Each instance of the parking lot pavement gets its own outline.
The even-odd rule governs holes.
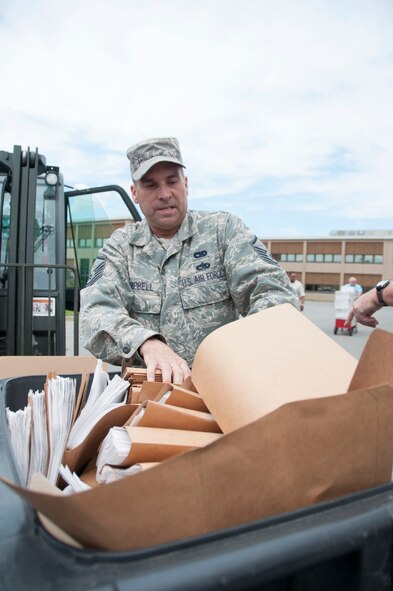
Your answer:
[[[334,302],[306,301],[304,312],[305,316],[315,324],[348,352],[358,359],[361,354],[369,336],[374,329],[364,326],[358,323],[357,326],[357,331],[350,336],[348,331],[338,331],[337,335],[334,334],[334,330],[336,321]],[[384,308],[377,312],[375,316],[379,322],[378,328],[393,332],[393,308]]]
[[[334,302],[329,302],[309,301],[306,299],[304,315],[357,359],[360,357],[368,337],[373,329],[357,324],[357,331],[350,336],[347,331],[341,332],[339,331],[337,335],[334,334],[335,322],[336,320]],[[376,313],[376,317],[379,322],[378,328],[393,332],[393,308],[384,308]],[[72,317],[67,317],[66,329],[67,347],[67,355],[73,355],[73,334]],[[79,352],[80,355],[90,355],[87,351],[81,348]]]

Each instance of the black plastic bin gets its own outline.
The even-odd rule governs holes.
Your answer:
[[[129,553],[117,553],[78,549],[61,543],[45,531],[35,513],[5,486],[1,484],[0,503],[1,532],[0,543],[0,589],[16,591],[20,589],[43,590],[51,589],[76,591],[88,589],[124,591],[134,589],[138,591],[175,591],[216,589],[285,591],[366,590],[392,589],[393,495],[392,484],[298,511],[200,537]],[[15,469],[10,451],[5,411],[7,406],[15,410],[25,405],[29,388],[42,389],[46,376],[26,376],[0,381],[0,474],[15,481]]]

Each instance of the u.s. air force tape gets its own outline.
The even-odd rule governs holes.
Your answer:
[[[90,286],[96,282],[103,274],[105,266],[105,263],[106,259],[104,255],[98,255],[93,265],[88,281],[86,285],[87,287]]]
[[[257,253],[259,257],[267,263],[272,265],[279,266],[278,262],[274,259],[267,249],[263,247],[262,243],[258,240],[257,236],[254,236],[253,241],[252,239],[251,244],[254,249]]]

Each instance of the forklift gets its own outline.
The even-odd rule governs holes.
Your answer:
[[[13,152],[0,151],[0,356],[66,355],[66,310],[73,310],[73,355],[79,355],[78,315],[80,290],[86,283],[94,258],[103,242],[119,224],[140,221],[141,217],[130,197],[123,188],[117,185],[110,185],[78,190],[65,185],[59,166],[46,165],[46,158],[35,149],[22,150],[21,146],[14,146]],[[77,239],[75,229],[79,224],[84,230]],[[118,211],[116,223],[107,212]],[[97,238],[96,230],[98,226],[102,228]],[[91,233],[86,238],[86,229]]]

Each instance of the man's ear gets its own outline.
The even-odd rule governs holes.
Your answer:
[[[139,201],[136,189],[134,185],[131,185],[131,194],[133,198],[134,202],[138,204],[139,202]]]
[[[184,178],[185,184],[187,194],[188,196],[188,178],[186,175]]]

